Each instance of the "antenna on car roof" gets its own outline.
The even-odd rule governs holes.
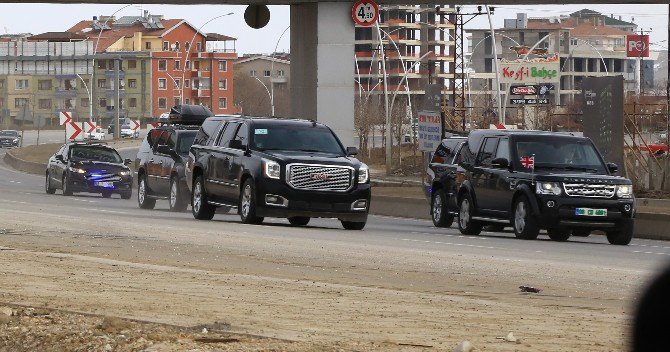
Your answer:
[[[312,123],[312,127],[316,127],[316,123],[317,124],[316,120],[312,119],[308,120]]]

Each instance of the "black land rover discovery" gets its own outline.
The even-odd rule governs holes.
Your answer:
[[[236,207],[243,223],[260,224],[266,216],[287,218],[291,224],[297,226],[306,225],[312,217],[338,218],[345,229],[362,230],[366,224],[371,197],[368,167],[353,157],[356,153],[356,148],[345,148],[330,128],[314,121],[224,116],[216,116],[207,119],[203,124],[190,151],[186,169],[187,183],[192,194],[191,202],[193,215],[197,219],[211,219],[217,207]]]
[[[567,134],[536,131],[513,131],[479,130],[471,132],[465,145],[461,150],[460,165],[456,178],[458,183],[456,197],[458,209],[447,209],[459,217],[458,226],[462,234],[475,235],[480,233],[484,225],[511,225],[517,238],[526,239],[535,239],[541,229],[546,229],[549,237],[556,241],[565,241],[572,235],[587,236],[594,230],[603,230],[611,244],[627,245],[633,237],[635,206],[631,181],[623,177],[613,175],[618,169],[616,164],[606,163],[590,139]]]

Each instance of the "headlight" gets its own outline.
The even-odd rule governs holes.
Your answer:
[[[70,167],[69,170],[70,172],[79,173],[77,174],[82,174],[86,173],[86,170],[78,168]]]
[[[358,172],[358,183],[361,184],[367,183],[369,180],[369,169],[367,165],[366,164],[362,164],[359,169]]]
[[[554,182],[536,182],[536,192],[537,194],[548,195],[559,195],[561,194],[561,190],[560,183]]]
[[[275,179],[279,179],[280,177],[280,172],[281,168],[279,164],[277,162],[265,159],[263,159],[264,171],[264,176],[268,178]]]
[[[13,141],[14,143],[18,143],[19,142],[19,138],[15,138]]]
[[[131,175],[131,171],[129,170],[124,170],[118,173],[122,176],[127,176]]]
[[[617,188],[617,197],[620,198],[631,198],[632,196],[632,192],[633,190],[631,185],[618,185]]]

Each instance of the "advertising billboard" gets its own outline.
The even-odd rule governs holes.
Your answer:
[[[637,57],[649,57],[649,35],[626,35],[626,48],[627,56],[632,58]]]
[[[584,136],[589,137],[595,144],[607,162],[613,162],[619,164],[620,170],[624,170],[624,130],[623,111],[624,105],[623,82],[623,76],[612,76],[608,77],[584,77],[582,84],[582,96],[584,100],[583,109],[583,126]]]

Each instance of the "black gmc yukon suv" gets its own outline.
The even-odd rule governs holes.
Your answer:
[[[626,245],[631,241],[633,234],[635,207],[631,181],[623,177],[613,175],[618,169],[616,164],[606,163],[590,139],[567,134],[536,131],[513,131],[480,130],[472,132],[461,150],[456,198],[459,209],[450,209],[453,213],[457,210],[459,230],[464,234],[475,235],[480,233],[484,224],[511,225],[517,238],[526,239],[535,239],[541,229],[546,229],[549,237],[556,241],[566,241],[571,235],[588,236],[592,230],[603,230],[611,244]]]
[[[362,230],[366,223],[371,197],[368,167],[353,157],[356,153],[356,148],[345,148],[329,127],[313,121],[225,116],[216,116],[207,119],[203,124],[189,153],[186,173],[188,186],[192,194],[191,202],[193,215],[197,219],[211,220],[217,207],[236,207],[243,223],[260,224],[266,216],[287,218],[291,224],[297,226],[306,225],[312,217],[338,218],[345,229]]]

